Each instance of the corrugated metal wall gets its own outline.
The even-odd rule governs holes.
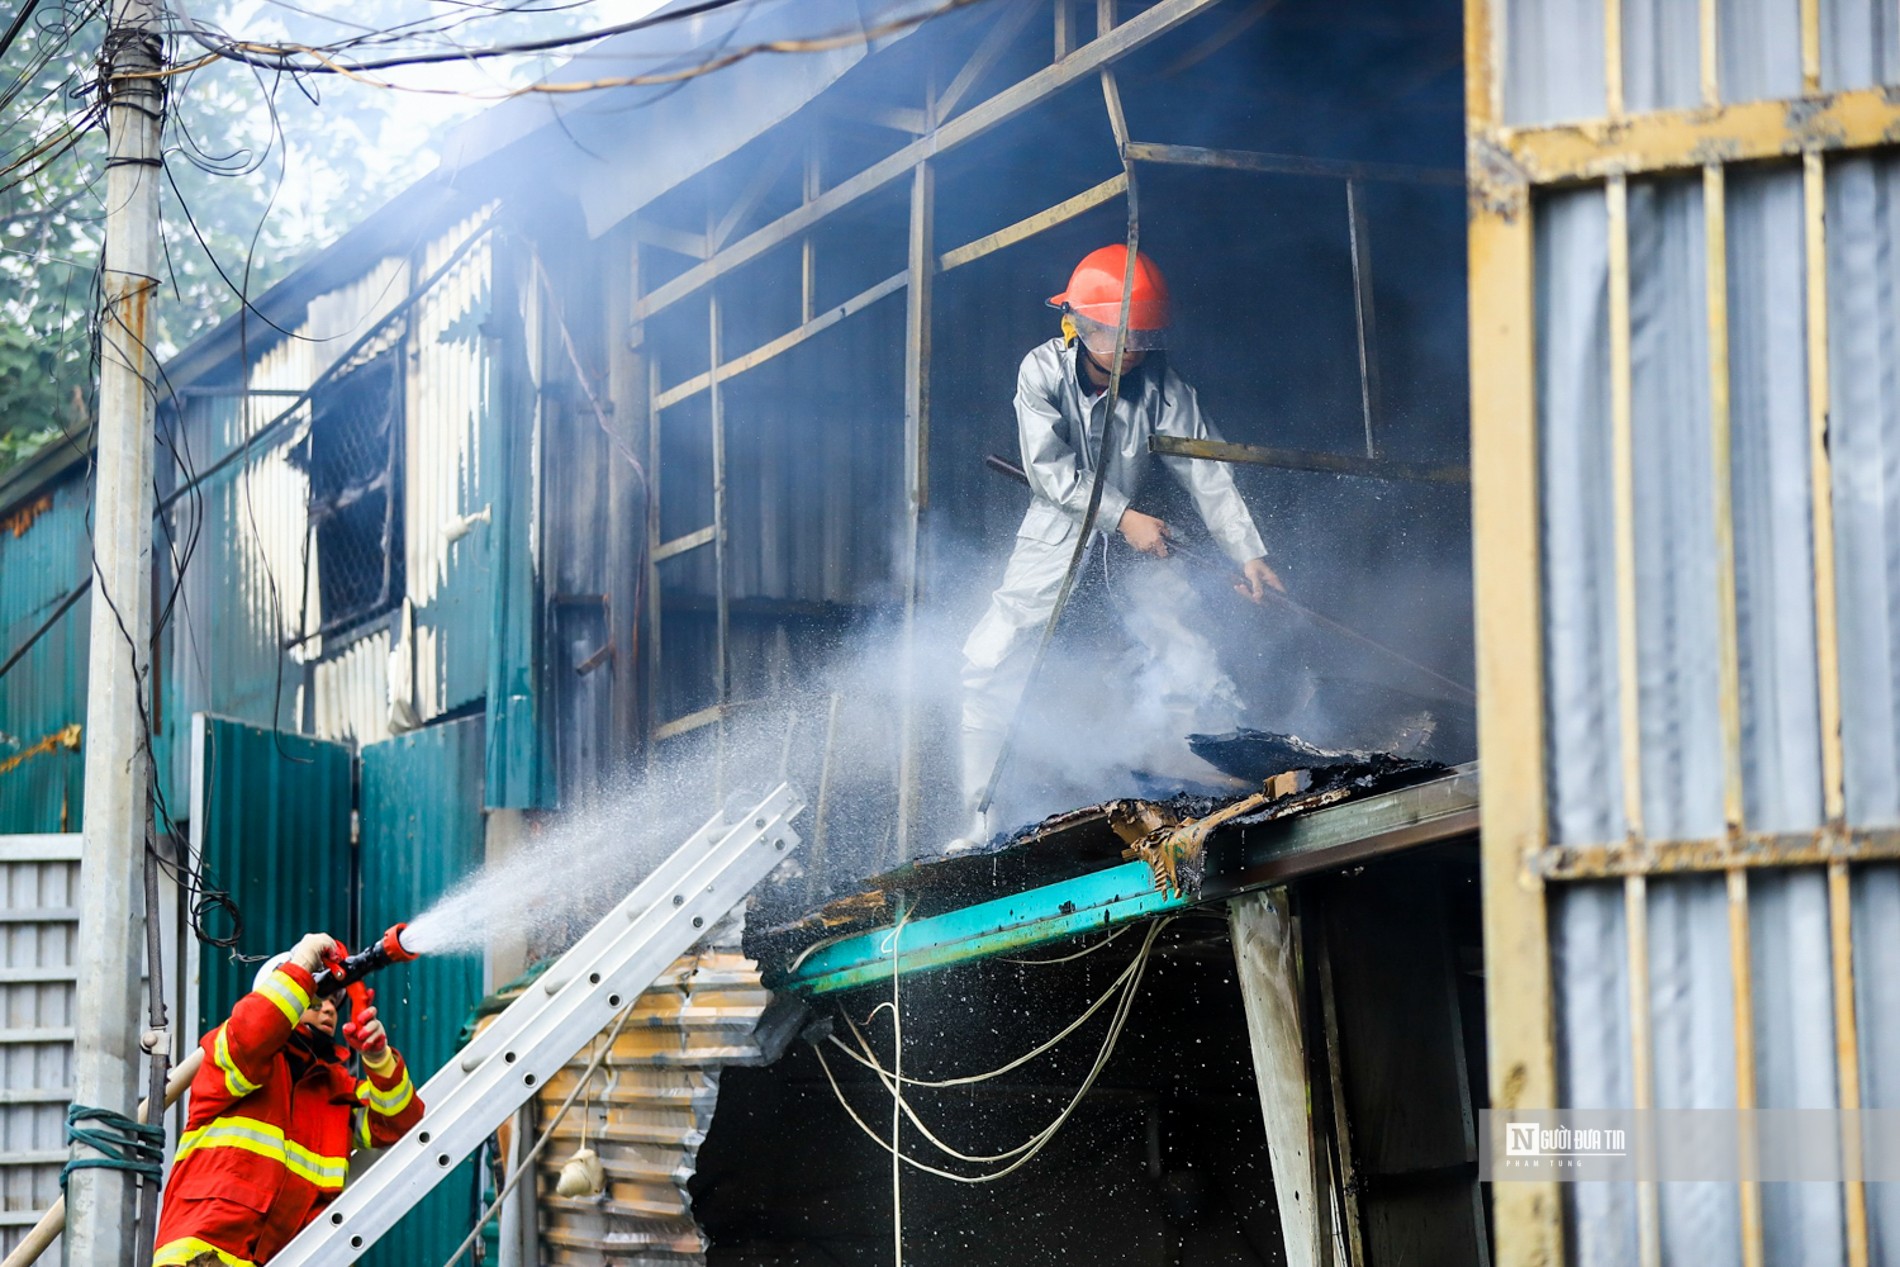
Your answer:
[[[84,466],[69,472],[44,492],[8,509],[10,528],[0,530],[0,654],[8,655],[45,622],[62,598],[87,576],[92,548],[87,522],[90,494]],[[90,595],[80,599],[0,682],[0,762],[72,723],[84,725]],[[77,831],[81,827],[83,754],[62,749],[28,758],[0,776],[0,833]]]
[[[418,302],[411,319],[405,484],[408,595],[417,607],[415,707],[424,721],[480,698],[486,689],[492,599],[491,562],[496,471],[486,327],[492,296],[492,238],[473,247]],[[422,254],[420,276],[432,276],[473,234],[488,234],[485,215],[469,218],[430,244]],[[470,524],[469,515],[488,517]]]
[[[1832,491],[1847,829],[1900,825],[1900,161],[1885,153],[1826,159],[1826,261],[1809,261],[1800,164],[1730,167],[1725,180],[1730,469],[1717,470],[1711,419],[1705,187],[1701,176],[1629,179],[1627,205],[1635,611],[1619,611],[1612,401],[1612,220],[1603,186],[1548,193],[1534,203],[1549,832],[1555,845],[1721,839],[1725,834],[1717,495],[1732,499],[1743,831],[1809,834],[1824,828],[1823,741],[1818,656],[1806,307],[1809,265],[1826,268]],[[1550,889],[1560,1105],[1587,1108],[1636,1104],[1635,1023],[1645,1026],[1659,1108],[1732,1108],[1738,1100],[1730,902],[1720,876],[1652,876],[1646,881],[1646,926],[1637,938],[1624,883],[1566,883]],[[1829,894],[1823,869],[1751,871],[1745,900],[1756,1103],[1766,1109],[1840,1105]],[[1515,123],[1546,123],[1605,114],[1602,3],[1559,5],[1507,3],[1506,115]],[[1900,1108],[1891,1062],[1900,1052],[1900,997],[1888,981],[1900,872],[1885,864],[1851,871],[1863,1107]],[[1802,94],[1797,6],[1742,0],[1720,5],[1719,77],[1724,101]],[[1633,111],[1698,102],[1697,7],[1634,0],[1624,5],[1626,102]],[[1733,1184],[1661,1184],[1656,1223],[1665,1262],[1741,1262],[1741,1192]],[[1838,1185],[1764,1185],[1760,1196],[1768,1262],[1843,1262],[1849,1235]],[[1899,31],[1890,7],[1822,0],[1824,87],[1854,87],[1900,80]],[[1633,1186],[1565,1184],[1573,1262],[1616,1265],[1639,1260],[1639,1209]],[[1900,1196],[1868,1188],[1874,1262],[1900,1262]],[[1634,615],[1638,754],[1627,754],[1619,622]],[[1627,771],[1640,771],[1640,829],[1626,810]],[[1645,939],[1648,960],[1633,971],[1631,946]]]
[[[482,719],[471,718],[431,726],[362,749],[361,820],[361,925],[365,940],[397,922],[411,920],[457,883],[480,868],[483,857],[482,785],[484,752]],[[377,1006],[419,1085],[454,1055],[461,1027],[484,992],[484,968],[480,956],[463,954],[429,958],[391,969],[369,983],[378,990]],[[474,1225],[474,1163],[464,1163],[372,1249],[365,1263],[394,1267],[443,1262]]]
[[[210,716],[193,727],[198,788],[191,799],[192,842],[209,884],[230,893],[244,920],[237,946],[228,950],[204,945],[199,952],[200,1030],[221,1022],[237,999],[249,990],[259,959],[290,948],[302,934],[317,930],[345,936],[350,929],[352,766],[350,750],[342,745],[269,730]],[[207,921],[217,928],[221,920],[214,912]]]
[[[65,1108],[71,1096],[77,920],[76,902],[80,849],[78,835],[0,836],[0,1251],[8,1251],[60,1194],[58,1175],[67,1154],[64,1132]]]

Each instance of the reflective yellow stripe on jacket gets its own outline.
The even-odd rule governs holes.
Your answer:
[[[214,1062],[224,1077],[227,1091],[233,1099],[241,1099],[256,1091],[260,1085],[247,1079],[230,1054],[227,1037],[226,1026],[220,1025],[214,1045],[213,1056]]]
[[[392,1116],[401,1112],[411,1103],[414,1097],[413,1085],[405,1067],[398,1083],[386,1091],[379,1088],[369,1079],[365,1079],[357,1086],[357,1094],[360,1100],[375,1111],[385,1116]]]
[[[235,1148],[276,1161],[319,1188],[341,1190],[347,1174],[347,1158],[324,1156],[285,1138],[281,1129],[257,1119],[227,1116],[182,1135],[175,1160],[181,1160],[193,1152],[210,1148]]]
[[[296,980],[280,968],[275,970],[257,987],[256,992],[269,999],[283,1013],[294,1027],[311,1004],[311,997]]]
[[[157,1248],[153,1261],[153,1267],[178,1267],[191,1262],[202,1254],[210,1253],[225,1267],[255,1267],[254,1262],[239,1257],[197,1238],[188,1237],[175,1240]]]

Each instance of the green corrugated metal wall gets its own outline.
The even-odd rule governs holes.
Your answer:
[[[206,717],[199,741],[204,773],[202,820],[195,828],[208,882],[229,892],[240,909],[243,925],[235,952],[207,945],[201,948],[200,1015],[203,1030],[221,1021],[250,985],[258,964],[253,960],[290,948],[302,934],[318,930],[347,936],[351,871],[352,757],[347,746],[267,730],[227,719]]]
[[[0,530],[0,661],[5,658],[48,618],[62,597],[87,576],[90,554],[86,515],[89,499],[84,467],[73,469],[46,493],[52,505],[30,518],[15,520],[20,533]],[[26,746],[69,724],[84,723],[90,596],[80,599],[7,675],[0,679],[0,732]],[[0,833],[33,833],[81,830],[83,754],[61,750],[29,758],[0,777]],[[0,761],[17,751],[9,740],[0,740]],[[9,508],[9,514],[34,506],[37,496]]]
[[[484,756],[482,719],[472,718],[433,726],[362,748],[361,819],[362,926],[365,939],[394,923],[413,919],[456,883],[479,868],[483,855],[482,793]],[[469,1010],[484,994],[483,967],[479,953],[424,959],[392,969],[371,982],[392,1039],[410,1063],[418,1086],[455,1055],[457,1034]],[[445,1261],[474,1223],[474,1165],[465,1162],[362,1260],[370,1267],[413,1267]]]

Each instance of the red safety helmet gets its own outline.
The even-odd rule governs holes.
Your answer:
[[[1127,248],[1122,243],[1094,250],[1082,259],[1073,272],[1067,289],[1046,302],[1076,319],[1077,326],[1085,335],[1105,328],[1112,335],[1120,320],[1124,277],[1127,271]],[[1160,270],[1146,254],[1137,253],[1128,308],[1129,349],[1157,348],[1171,317],[1168,287]]]

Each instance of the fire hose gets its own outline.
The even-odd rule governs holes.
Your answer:
[[[1323,630],[1342,636],[1422,675],[1467,701],[1476,701],[1473,689],[1423,664],[1339,621],[1314,610],[1282,592],[1269,587],[1264,590],[1266,595]],[[1169,538],[1166,548],[1198,567],[1213,572],[1226,573],[1230,571],[1226,562]],[[990,454],[984,457],[984,464],[993,471],[1030,486],[1028,477],[1021,467],[998,455]]]
[[[316,975],[314,997],[323,999],[344,991],[351,999],[352,1019],[343,1026],[345,1038],[353,1041],[357,1032],[356,1016],[373,1002],[374,992],[361,982],[369,974],[391,964],[411,961],[419,956],[400,941],[407,924],[402,922],[388,929],[379,940],[351,955],[338,942],[338,950],[327,958],[321,972]],[[67,1215],[65,1198],[61,1195],[0,1265],[0,1267],[25,1267],[36,1262],[65,1229]],[[174,1067],[164,1089],[164,1108],[170,1108],[182,1096],[203,1063],[203,1048],[195,1048]],[[150,1096],[140,1102],[134,1117],[142,1124],[150,1117]]]

